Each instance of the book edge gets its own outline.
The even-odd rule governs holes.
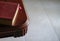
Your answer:
[[[12,26],[16,25],[15,24],[16,18],[18,14],[19,8],[19,4],[18,4],[15,14],[12,21]]]

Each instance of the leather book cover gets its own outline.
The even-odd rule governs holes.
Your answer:
[[[29,26],[26,24],[26,21],[27,21],[27,16],[25,12],[25,9],[24,10],[23,1],[22,0],[0,0],[0,1],[4,1],[4,4],[6,1],[7,3],[12,4],[13,3],[14,6],[16,5],[16,8],[15,9],[17,8],[18,5],[18,2],[21,5],[19,7],[18,13],[16,13],[18,15],[15,17],[15,21],[14,24],[15,26],[8,26],[11,25],[13,17],[15,13],[13,14],[12,17],[7,17],[7,16],[5,16],[0,18],[0,21],[2,21],[3,23],[6,23],[2,25],[2,24],[0,24],[0,38],[2,38],[2,37],[9,37],[9,36],[20,37],[20,36],[24,36],[27,33],[27,30],[28,28],[27,27]],[[16,26],[17,24],[18,26]],[[14,11],[15,12],[15,10]],[[11,3],[10,3],[11,2]],[[14,5],[15,4],[15,5]],[[16,4],[17,4],[17,5]],[[9,6],[10,6],[10,5]],[[11,9],[10,9],[11,10]],[[8,11],[8,10],[7,10]],[[9,16],[10,16],[10,15]],[[9,25],[8,25],[9,24]]]
[[[0,24],[11,25],[15,26],[14,25],[15,19],[18,13],[19,5],[20,4],[9,2],[0,1]]]

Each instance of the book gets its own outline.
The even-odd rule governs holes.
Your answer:
[[[0,1],[4,1],[4,4],[5,4],[5,2],[8,2],[10,4],[11,3],[12,4],[11,2],[13,2],[16,5],[17,2],[17,5],[13,14],[13,17],[12,17],[11,18],[9,17],[10,15],[7,15],[7,16],[4,15],[3,17],[0,17],[0,38],[5,38],[6,37],[14,36],[16,38],[16,37],[24,36],[27,33],[27,27],[29,26],[26,24],[27,16],[25,12],[24,6],[22,0],[0,0]],[[13,18],[14,18],[14,16],[17,9],[16,9],[18,5],[18,2],[20,5],[19,6],[18,12],[17,12],[18,14],[16,15],[16,18],[15,17],[14,26],[9,26],[12,25],[12,20],[14,20]],[[6,14],[8,10],[4,13],[3,14]],[[16,26],[16,25],[19,25],[19,26]],[[11,10],[10,8],[9,10]],[[4,11],[2,11],[3,13]],[[1,22],[1,21],[3,21]],[[2,23],[2,22],[4,22]],[[3,6],[2,6],[3,7]],[[22,7],[22,8],[21,7]],[[0,8],[1,9],[1,8]],[[8,9],[8,8],[7,8]],[[0,12],[1,12],[1,11]],[[10,13],[9,13],[10,14]],[[1,16],[1,15],[0,15]]]
[[[20,9],[20,4],[18,3],[8,2],[0,1],[0,24],[10,25],[15,26],[16,19],[18,15],[19,7]]]

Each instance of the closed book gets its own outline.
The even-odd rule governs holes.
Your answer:
[[[27,28],[28,26],[26,22],[27,22],[27,16],[24,8],[23,1],[22,0],[0,0],[0,38],[3,38],[4,37],[14,36],[14,37],[24,36],[27,33],[27,30],[28,28]],[[6,4],[8,7],[5,7]],[[2,3],[1,1],[3,1]],[[8,8],[10,8],[9,10]],[[18,4],[18,3],[20,3]],[[21,4],[19,5],[19,4]],[[4,7],[2,8],[2,7]],[[14,17],[14,16],[16,16]],[[3,5],[4,4],[4,5]],[[4,8],[4,9],[3,8]],[[18,8],[18,9],[17,9]],[[6,9],[7,9],[7,10]],[[13,11],[13,12],[12,12]],[[11,25],[12,25],[12,26]]]
[[[20,5],[17,3],[8,2],[0,1],[0,24],[9,25],[15,26],[16,19],[19,14],[18,12],[19,12]]]

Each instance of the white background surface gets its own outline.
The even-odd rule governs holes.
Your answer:
[[[59,1],[55,0],[50,1],[52,0],[42,0],[44,1],[40,0],[23,0],[26,12],[30,18],[30,22],[28,27],[28,31],[26,35],[22,37],[16,38],[12,37],[4,38],[0,39],[0,41],[60,41],[60,1],[58,0]]]

